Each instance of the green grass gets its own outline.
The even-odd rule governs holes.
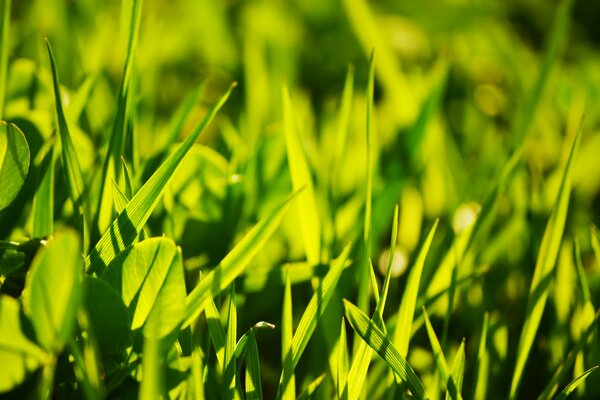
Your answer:
[[[600,54],[594,41],[596,4],[579,1],[425,1],[419,2],[340,0],[277,2],[172,1],[168,2],[70,0],[18,2],[3,0],[0,12],[0,398],[171,399],[458,399],[467,398],[554,399],[599,397],[600,336],[598,330],[600,287],[600,114]]]

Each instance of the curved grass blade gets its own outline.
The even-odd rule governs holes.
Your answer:
[[[457,384],[449,369],[436,334],[432,326],[425,308],[423,308],[423,313],[427,331],[435,358],[437,366],[450,398],[455,400],[462,399],[462,397]]]
[[[413,395],[419,399],[425,399],[427,396],[424,386],[412,368],[405,359],[400,354],[386,335],[356,306],[344,299],[343,301],[344,305],[346,318],[354,330],[372,349],[376,351],[408,387]]]
[[[52,141],[46,149],[46,153],[40,152],[39,155],[43,155],[39,163],[39,171],[38,182],[34,196],[33,203],[33,229],[32,234],[34,238],[41,238],[46,237],[52,234],[54,230],[53,222],[54,198],[54,171],[55,167],[54,156],[54,142]]]
[[[586,371],[581,375],[569,383],[561,392],[556,398],[556,400],[566,400],[575,389],[591,374],[597,370],[600,366],[594,366]]]
[[[301,318],[293,338],[291,347],[285,356],[283,363],[283,370],[280,379],[277,395],[277,399],[281,399],[291,381],[295,368],[315,329],[319,319],[323,314],[334,292],[344,267],[345,263],[350,251],[350,245],[347,245],[344,249],[341,254],[334,262],[330,270],[321,283],[312,297]]]
[[[200,312],[204,309],[206,300],[211,296],[215,296],[223,290],[238,276],[243,273],[246,267],[252,259],[265,244],[270,237],[275,231],[295,194],[293,194],[274,210],[253,227],[244,237],[225,257],[191,292],[186,299],[186,307],[185,316],[183,320],[183,329],[191,324]]]
[[[86,273],[101,273],[104,269],[115,257],[121,251],[133,243],[161,198],[167,184],[181,161],[203,131],[226,101],[235,86],[235,82],[218,100],[183,143],[165,161],[149,179],[138,191],[124,209],[117,217],[85,259]]]
[[[286,274],[285,288],[284,291],[282,311],[281,334],[282,335],[281,342],[282,365],[284,365],[287,356],[291,351],[294,333],[293,328],[292,300],[291,285],[289,274]],[[281,395],[281,400],[294,400],[296,396],[295,377],[293,371],[289,378],[289,382],[285,389]]]
[[[581,139],[582,126],[580,125],[572,145],[567,163],[564,170],[556,202],[545,229],[538,256],[530,289],[525,322],[522,330],[517,352],[517,359],[510,390],[510,398],[515,400],[524,371],[526,363],[544,311],[548,290],[561,242],[566,220],[572,183],[572,176],[571,171],[574,158]]]
[[[344,392],[344,389],[347,383],[349,364],[346,329],[345,322],[344,318],[342,317],[341,329],[340,334],[338,347],[337,364],[337,388],[338,399],[343,400],[347,400],[348,398],[347,392]]]
[[[454,360],[451,373],[452,378],[456,385],[457,392],[461,392],[463,383],[465,364],[465,340],[463,339]],[[446,393],[446,400],[448,400],[450,397],[449,393]]]
[[[246,352],[247,344],[250,336],[256,334],[258,330],[264,330],[268,329],[271,330],[275,329],[275,325],[268,322],[263,321],[259,321],[254,325],[247,331],[242,336],[238,341],[236,345],[235,354],[238,364],[243,360],[244,353]]]
[[[299,395],[297,400],[307,400],[312,399],[314,394],[316,391],[327,377],[328,376],[324,373],[318,377],[309,384],[303,392]]]
[[[256,340],[254,334],[250,334],[247,345],[246,368],[246,400],[262,400],[263,398],[262,388],[260,374],[260,362]]]
[[[0,120],[4,118],[4,112],[6,96],[7,86],[8,55],[8,49],[10,22],[11,6],[12,0],[4,0],[4,6],[2,10],[2,25],[0,35]]]
[[[320,219],[317,207],[313,181],[311,175],[307,158],[302,143],[302,139],[297,129],[294,113],[288,89],[284,84],[282,91],[284,130],[285,139],[288,162],[292,184],[294,191],[304,188],[301,194],[299,194],[296,201],[301,230],[306,254],[309,264],[315,265],[319,264],[321,248],[321,232]]]
[[[93,227],[97,226],[99,231],[103,231],[110,223],[112,219],[112,180],[116,180],[118,176],[119,160],[123,154],[126,138],[126,127],[128,119],[133,68],[138,39],[138,34],[141,16],[141,12],[143,0],[133,0],[132,4],[129,27],[129,33],[126,56],[122,80],[119,92],[116,115],[109,140],[107,152],[103,164],[100,179],[100,189],[98,195],[98,200]]]
[[[405,289],[403,293],[400,308],[398,312],[398,321],[393,336],[393,342],[402,357],[407,357],[409,345],[412,331],[412,327],[416,306],[419,287],[423,269],[428,252],[439,222],[439,220],[436,220],[430,230],[418,254],[414,265],[410,271]]]
[[[60,95],[60,83],[55,60],[49,41],[46,38],[46,44],[50,60],[53,79],[56,112],[58,123],[58,128],[62,149],[61,154],[62,162],[71,199],[76,210],[78,210],[79,214],[84,216],[85,220],[90,221],[88,212],[84,204],[84,197],[86,189],[82,172],[75,148],[72,142]]]
[[[477,377],[473,397],[476,400],[484,400],[486,399],[489,371],[489,353],[487,349],[487,342],[489,319],[489,314],[486,312],[484,316],[483,325],[479,346],[477,359],[476,376]]]

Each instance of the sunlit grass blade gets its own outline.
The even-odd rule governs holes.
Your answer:
[[[377,303],[375,312],[383,323],[383,312],[387,299],[390,282],[395,251],[397,243],[398,223],[398,214],[399,210],[398,205],[396,205],[394,213],[390,243],[390,249],[389,254],[384,281],[381,293],[381,298],[377,302]]]
[[[354,305],[346,300],[344,300],[345,315],[354,330],[372,349],[376,351],[400,378],[402,381],[406,382],[407,386],[415,397],[419,399],[426,399],[427,395],[423,384],[405,358],[401,356],[396,348],[377,326],[369,319],[367,315]]]
[[[275,329],[275,325],[265,321],[260,321],[255,324],[247,331],[242,336],[238,341],[236,345],[235,355],[239,366],[243,358],[246,351],[248,341],[250,336],[256,335],[258,330],[271,330]]]
[[[282,310],[281,337],[281,361],[283,366],[287,356],[291,351],[293,339],[293,330],[292,295],[289,274],[286,274]],[[281,400],[294,400],[296,397],[295,376],[292,371],[289,378],[289,382],[281,395]]]
[[[191,400],[194,399],[205,399],[204,386],[204,381],[203,372],[204,368],[203,361],[203,356],[201,348],[198,343],[194,343],[194,347],[192,352],[191,361],[191,369],[190,373],[188,377],[188,394],[187,398]]]
[[[489,314],[486,312],[484,316],[483,326],[478,350],[476,372],[476,380],[473,399],[478,400],[485,400],[487,392],[489,371],[489,352],[487,346],[487,342],[489,319]]]
[[[294,335],[291,346],[283,361],[283,370],[280,378],[277,397],[278,400],[286,390],[294,373],[294,370],[300,359],[316,327],[318,321],[323,314],[334,292],[344,267],[345,263],[350,251],[351,246],[347,245],[337,259],[332,262],[332,267],[320,284],[304,311]]]
[[[4,0],[4,6],[2,10],[2,24],[0,34],[0,120],[4,119],[4,113],[6,96],[7,84],[8,57],[9,43],[9,36],[10,22],[11,6],[12,0]]]
[[[510,399],[516,398],[518,390],[525,368],[528,357],[542,317],[549,287],[561,242],[566,220],[572,183],[571,169],[581,137],[582,126],[580,126],[572,145],[567,163],[564,170],[555,205],[544,232],[530,288],[525,322],[521,334],[517,351],[517,360],[513,375],[510,392]]]
[[[578,342],[569,352],[558,367],[542,393],[541,393],[537,400],[550,400],[554,395],[558,389],[560,384],[564,381],[566,374],[570,372],[579,352],[583,349],[590,338],[598,330],[596,325],[600,319],[600,311],[597,311],[595,315],[593,323],[588,326],[585,332],[583,332]]]
[[[360,341],[358,344],[357,349],[353,357],[346,383],[341,397],[351,400],[356,400],[360,398],[367,378],[368,369],[372,359],[373,350],[368,343],[364,341]]]
[[[343,392],[347,382],[349,365],[348,348],[345,321],[342,316],[342,321],[338,346],[337,363],[337,391],[338,399],[348,400],[347,392]]]
[[[307,158],[305,153],[301,136],[298,131],[293,108],[287,86],[284,85],[282,90],[284,132],[288,163],[292,184],[294,191],[303,190],[298,196],[296,200],[298,214],[303,241],[308,262],[314,265],[318,264],[320,260],[321,244],[321,228],[319,215],[316,202],[314,186]]]
[[[224,399],[229,400],[233,400],[235,396],[236,382],[236,365],[235,350],[237,339],[237,310],[236,301],[235,286],[233,283],[230,287],[230,294],[228,304],[226,337],[224,353],[223,382],[223,387]]]
[[[418,292],[423,269],[428,252],[436,230],[438,225],[439,220],[436,220],[430,230],[425,240],[420,249],[415,262],[409,273],[405,290],[404,290],[398,313],[398,321],[393,336],[393,342],[402,357],[406,357],[408,353],[409,344],[411,336],[413,320],[415,314]]]
[[[39,161],[39,169],[38,183],[34,197],[33,204],[33,225],[32,236],[35,238],[42,238],[51,235],[54,231],[54,217],[53,213],[54,207],[54,173],[55,167],[54,154],[55,142],[51,140],[45,152],[41,151],[38,153]]]
[[[324,373],[318,377],[310,383],[309,384],[304,391],[302,391],[297,400],[307,400],[312,399],[316,391],[327,377],[328,376]]]
[[[262,400],[263,396],[260,373],[260,362],[256,340],[254,334],[249,336],[247,347],[246,366],[246,375],[245,379],[246,391],[246,400]]]
[[[127,122],[129,117],[129,111],[132,77],[138,38],[138,34],[141,16],[141,12],[143,0],[133,0],[132,2],[129,26],[129,33],[126,54],[126,58],[118,97],[116,114],[111,133],[109,137],[107,151],[103,162],[100,180],[100,189],[98,195],[97,207],[95,211],[94,227],[98,226],[98,231],[102,231],[108,226],[112,220],[112,180],[116,180],[118,176],[119,160],[124,151]]]
[[[465,366],[465,343],[464,339],[463,339],[455,357],[452,368],[451,373],[452,378],[456,385],[457,392],[461,393],[462,389]],[[449,393],[446,393],[446,399],[448,400],[450,397]]]
[[[373,172],[372,159],[373,155],[372,142],[372,119],[374,96],[374,54],[372,51],[370,60],[369,69],[366,98],[366,162],[367,166],[366,175],[365,209],[364,220],[363,243],[364,261],[358,264],[358,300],[357,305],[364,311],[368,310],[369,297],[368,262],[371,258],[372,204],[372,188]]]
[[[209,297],[204,311],[210,336],[214,347],[219,366],[223,369],[225,364],[224,356],[226,337],[226,333],[221,322],[219,311],[212,297]]]
[[[354,93],[354,68],[351,64],[348,68],[342,96],[342,101],[339,113],[336,140],[335,151],[333,159],[333,168],[332,172],[334,176],[334,180],[342,171],[342,165],[348,138],[350,113],[352,105]]]
[[[119,252],[132,244],[160,200],[167,184],[173,175],[177,167],[202,132],[227,100],[235,84],[232,84],[229,88],[218,100],[183,143],[165,161],[140,189],[136,193],[132,199],[114,221],[95,246],[85,260],[86,269],[87,273],[100,273],[114,258]]]
[[[223,290],[238,276],[242,273],[253,258],[262,248],[277,228],[290,202],[296,195],[292,195],[255,225],[244,237],[225,257],[190,293],[186,299],[186,307],[185,316],[183,322],[183,328],[192,323],[205,306],[205,301],[211,296],[215,296]]]
[[[62,162],[71,199],[75,209],[89,221],[87,210],[84,204],[84,197],[86,189],[76,150],[72,142],[61,99],[59,78],[55,60],[49,41],[45,40],[51,65],[55,100],[56,113],[58,124],[58,131],[62,147],[61,154]]]
[[[462,396],[448,366],[439,341],[432,326],[425,308],[423,308],[423,313],[425,320],[426,328],[440,375],[446,387],[447,392],[451,399],[462,399]]]
[[[165,361],[163,351],[161,347],[161,341],[155,332],[150,332],[149,336],[144,335],[142,365],[142,370],[144,378],[142,379],[139,398],[148,399],[160,399],[169,398],[166,392]]]
[[[575,389],[591,374],[596,371],[600,367],[596,365],[586,371],[568,384],[559,394],[556,398],[556,400],[566,400]]]
[[[373,265],[372,260],[368,259],[369,271],[369,275],[372,293],[375,300],[378,304],[380,297],[379,289],[375,272]]]

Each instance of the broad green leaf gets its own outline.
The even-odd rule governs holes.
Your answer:
[[[337,391],[338,399],[342,399],[347,400],[347,392],[343,391],[346,386],[348,375],[349,365],[348,348],[346,330],[345,321],[343,317],[342,318],[341,328],[338,347],[337,364]]]
[[[251,229],[244,237],[225,257],[191,292],[187,297],[185,303],[186,308],[183,323],[184,328],[192,323],[200,312],[204,309],[206,300],[211,296],[215,296],[225,289],[235,278],[242,274],[247,266],[253,258],[262,248],[277,228],[288,206],[290,201],[295,195],[291,195],[282,204],[272,211]]]
[[[416,306],[419,287],[424,266],[427,255],[436,230],[438,225],[439,220],[436,220],[429,232],[418,254],[415,262],[408,276],[406,287],[404,290],[398,313],[398,320],[393,336],[393,342],[402,356],[407,357],[413,322]]]
[[[186,293],[181,255],[174,242],[166,238],[151,238],[138,243],[119,255],[107,268],[101,278],[107,281],[120,292],[125,304],[129,309],[132,316],[131,329],[135,330],[145,325],[144,334],[149,337],[151,332],[156,333],[162,338],[174,331],[180,324],[183,317],[185,297]]]
[[[58,123],[58,129],[61,145],[61,157],[66,180],[70,196],[75,209],[89,221],[88,215],[84,203],[84,197],[86,189],[82,172],[75,148],[73,144],[65,115],[61,98],[59,77],[53,52],[48,40],[46,40],[46,44],[49,56],[52,72],[55,101],[56,114]]]
[[[106,356],[119,356],[124,351],[131,340],[130,335],[130,317],[127,309],[119,293],[105,281],[96,278],[86,277],[83,281],[84,305],[88,315],[89,325],[100,351]]]
[[[427,311],[423,307],[423,313],[425,320],[426,327],[429,338],[436,361],[437,366],[450,398],[455,400],[463,398],[460,392],[459,387],[452,374],[448,366],[440,344],[428,316]]]
[[[540,323],[544,310],[549,287],[557,257],[566,221],[572,182],[572,176],[571,169],[581,137],[582,126],[580,126],[573,142],[567,163],[564,170],[556,202],[545,229],[536,263],[533,277],[530,288],[525,322],[522,329],[517,352],[517,360],[513,375],[510,392],[510,398],[515,400],[525,368],[528,357]]]
[[[293,337],[292,344],[283,361],[283,370],[280,378],[277,396],[278,399],[282,398],[282,394],[286,392],[288,386],[294,374],[294,370],[298,363],[316,327],[318,320],[323,314],[334,292],[344,267],[345,263],[350,251],[350,245],[347,245],[340,255],[334,262],[330,270],[320,284],[316,291],[313,295],[302,316]]]
[[[25,381],[27,374],[33,371],[46,362],[48,358],[45,352],[29,339],[24,331],[20,314],[20,306],[18,301],[12,297],[0,293],[0,361],[0,393],[10,390]]]
[[[419,399],[425,399],[427,396],[424,386],[404,357],[401,356],[398,351],[387,336],[369,319],[367,315],[354,305],[346,300],[344,300],[345,315],[348,321],[356,333],[375,351],[381,356],[383,360],[387,363],[403,382],[406,382],[407,386],[415,397]]]
[[[54,155],[54,143],[52,142],[46,150],[46,152],[40,160],[39,165],[39,172],[38,181],[33,201],[33,231],[32,233],[34,238],[41,238],[49,236],[54,232],[54,217],[53,213],[54,207],[54,172],[55,168]]]
[[[282,308],[281,337],[281,355],[282,366],[286,361],[287,354],[290,354],[292,346],[294,334],[293,327],[293,307],[291,285],[289,275],[287,273],[285,283]],[[294,400],[296,397],[295,376],[292,372],[289,379],[289,383],[281,395],[281,400]]]
[[[224,352],[223,383],[223,387],[224,399],[229,400],[233,400],[235,396],[236,382],[236,363],[235,350],[237,339],[237,310],[235,288],[234,282],[230,287],[230,293],[227,311],[227,323],[226,338]]]
[[[566,400],[575,389],[591,374],[597,370],[600,366],[594,366],[586,371],[581,375],[569,383],[561,392],[556,398],[556,400]]]
[[[263,396],[260,373],[260,363],[257,345],[255,337],[253,334],[249,336],[247,348],[246,365],[246,400],[262,400]]]
[[[0,210],[4,209],[15,199],[22,187],[29,171],[30,159],[29,147],[25,137],[19,128],[15,125],[0,121],[0,182],[2,182],[0,189]]]
[[[550,400],[558,389],[560,384],[564,381],[566,374],[570,372],[579,352],[583,349],[590,338],[597,330],[597,324],[600,318],[600,310],[595,315],[593,323],[588,326],[585,332],[583,332],[578,342],[569,352],[558,367],[542,393],[541,393],[537,400]]]
[[[81,299],[82,262],[80,249],[80,242],[76,234],[70,230],[56,235],[45,248],[41,249],[33,260],[29,276],[27,280],[23,294],[23,302],[25,313],[31,320],[36,333],[37,342],[49,352],[60,352],[64,346],[72,337],[75,327],[76,315]]]
[[[12,0],[4,0],[4,6],[2,10],[2,23],[0,35],[0,119],[4,118],[5,101],[7,89],[7,78],[9,46],[9,36],[11,9]]]
[[[311,382],[301,394],[299,395],[297,400],[307,400],[312,399],[314,394],[316,391],[327,377],[328,376],[324,373]]]
[[[138,32],[140,23],[142,6],[143,0],[133,0],[131,6],[128,41],[124,68],[118,98],[116,114],[109,139],[107,152],[103,162],[100,180],[100,188],[95,218],[95,224],[103,231],[110,223],[112,219],[112,181],[117,179],[118,175],[119,163],[120,158],[123,154],[126,140],[126,126],[129,115],[129,109],[132,83],[133,69],[138,39]]]
[[[461,393],[462,389],[464,375],[465,363],[465,343],[464,339],[463,339],[455,357],[452,368],[451,373],[452,378],[456,385],[457,392]],[[446,400],[448,400],[450,397],[449,393],[446,393]]]
[[[358,306],[363,310],[367,310],[369,301],[368,280],[368,262],[371,258],[371,245],[372,240],[371,236],[372,226],[372,189],[373,171],[372,124],[372,119],[374,95],[374,53],[371,53],[369,65],[369,71],[366,95],[366,159],[367,169],[366,174],[367,178],[366,185],[365,211],[364,222],[363,241],[364,261],[358,265]]]
[[[298,131],[293,108],[287,86],[284,85],[282,89],[284,132],[288,162],[293,188],[296,191],[303,189],[296,199],[297,208],[307,260],[311,264],[316,265],[320,263],[321,243],[321,230],[320,219],[317,207],[313,182],[307,158],[304,149],[302,138]]]
[[[476,400],[485,400],[487,392],[489,371],[489,354],[487,346],[487,342],[489,319],[489,314],[486,312],[484,316],[483,325],[478,351],[477,359],[476,378],[477,376],[473,398]]]
[[[132,244],[160,200],[166,186],[179,164],[202,132],[227,100],[235,84],[232,84],[226,92],[218,100],[193,131],[177,149],[174,153],[169,156],[165,161],[141,188],[137,192],[121,213],[117,217],[85,259],[86,271],[90,273],[97,273],[101,274],[103,269],[114,259],[117,254]]]

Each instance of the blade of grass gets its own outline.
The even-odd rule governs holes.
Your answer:
[[[454,360],[452,368],[451,373],[452,378],[456,385],[457,392],[461,393],[462,389],[464,375],[465,363],[465,340],[463,339]],[[449,393],[446,393],[446,400],[448,400],[450,397]]]
[[[101,274],[104,269],[114,258],[119,252],[132,244],[161,198],[166,186],[183,158],[188,152],[199,136],[227,100],[235,84],[234,82],[229,88],[218,100],[183,143],[167,159],[138,191],[124,209],[114,221],[85,259],[86,272]]]
[[[436,334],[432,326],[425,308],[423,308],[423,313],[425,320],[426,327],[429,338],[436,361],[438,371],[439,371],[448,393],[451,399],[463,399],[457,384],[449,369]]]
[[[590,229],[591,245],[592,248],[595,256],[598,268],[600,271],[600,232],[596,226],[595,225],[591,225]]]
[[[388,260],[386,268],[386,272],[384,282],[381,294],[381,299],[377,301],[377,304],[375,312],[382,323],[383,328],[383,311],[385,307],[386,302],[390,283],[393,263],[395,251],[397,243],[398,221],[398,216],[399,210],[398,205],[396,205],[394,213],[390,243],[390,248]]]
[[[393,342],[402,357],[407,357],[412,330],[412,326],[415,313],[419,286],[423,269],[428,252],[439,222],[439,220],[436,220],[430,230],[418,254],[415,262],[408,276],[406,287],[403,293],[398,315],[398,321],[393,336]]]
[[[372,349],[376,351],[408,387],[413,395],[419,399],[423,399],[427,398],[426,392],[422,383],[404,357],[401,356],[398,351],[386,335],[356,306],[344,299],[345,316],[354,330]]]
[[[475,385],[473,398],[476,400],[485,400],[487,392],[489,371],[489,353],[487,347],[487,341],[489,321],[489,315],[486,311],[484,315],[483,325],[477,358],[476,373],[475,377],[477,377]]]
[[[213,344],[219,366],[223,369],[225,364],[224,355],[226,337],[226,333],[221,322],[219,311],[212,297],[207,300],[207,305],[204,310],[209,331],[209,334]]]
[[[286,361],[286,357],[291,351],[293,339],[293,324],[292,301],[291,285],[290,281],[289,274],[286,274],[286,278],[283,301],[282,314],[282,320],[281,327],[282,325],[281,360],[283,366]],[[295,377],[293,373],[289,376],[289,382],[281,396],[281,400],[294,400],[296,396]]]
[[[346,330],[345,321],[343,317],[342,318],[341,328],[338,347],[337,364],[337,388],[338,399],[343,400],[347,400],[348,398],[347,392],[344,392],[344,388],[346,385],[348,376],[349,362]]]
[[[247,331],[242,336],[236,345],[235,355],[238,363],[238,365],[243,361],[243,357],[246,350],[247,344],[250,336],[256,334],[260,330],[271,330],[275,329],[275,325],[268,322],[263,321],[259,321],[254,325]]]
[[[225,257],[190,293],[186,299],[186,309],[183,321],[183,329],[191,324],[206,305],[205,302],[210,296],[214,296],[223,290],[238,276],[243,273],[246,267],[257,253],[261,250],[278,226],[290,202],[295,197],[295,193],[287,199],[252,228],[244,237]]]
[[[586,371],[581,375],[569,383],[561,392],[556,398],[556,400],[566,400],[575,389],[591,374],[597,370],[600,366],[594,366]]]
[[[2,25],[0,35],[0,120],[4,119],[5,99],[6,101],[7,81],[8,59],[9,38],[10,20],[11,6],[12,0],[4,0],[4,6],[2,10]]]
[[[248,340],[246,362],[246,400],[262,400],[263,396],[260,373],[260,363],[257,345],[255,335],[251,334]]]
[[[334,292],[344,267],[345,263],[350,251],[350,245],[347,245],[339,256],[333,263],[332,267],[323,280],[312,297],[301,318],[293,338],[291,347],[285,356],[283,363],[283,370],[280,379],[277,395],[277,399],[280,399],[282,394],[286,391],[294,372],[294,370],[316,327],[318,320],[323,314]]]
[[[235,396],[236,380],[236,365],[235,350],[237,339],[237,312],[235,288],[235,284],[233,282],[230,288],[230,293],[228,305],[226,338],[224,352],[223,383],[223,387],[224,399],[229,400],[233,400]]]
[[[358,265],[358,301],[357,305],[364,311],[368,311],[369,296],[368,287],[369,283],[368,276],[368,261],[371,257],[372,201],[372,118],[374,95],[374,52],[372,52],[369,63],[369,71],[366,98],[366,152],[367,174],[365,208],[365,213],[363,241],[364,261]]]
[[[307,258],[309,264],[317,265],[320,261],[321,243],[321,232],[320,219],[317,207],[313,182],[307,158],[302,143],[302,139],[298,131],[288,89],[285,84],[282,89],[284,132],[288,162],[293,189],[296,191],[304,187],[303,192],[298,196],[296,202],[304,246]]]
[[[40,157],[38,182],[34,196],[33,203],[33,229],[32,234],[34,238],[41,238],[49,236],[54,232],[54,228],[53,224],[54,218],[53,214],[54,206],[54,171],[55,167],[54,156],[54,141],[52,140],[46,150],[45,154],[41,150],[37,157]]]
[[[378,303],[380,299],[379,289],[375,272],[372,262],[372,260],[368,259],[370,279],[371,288],[375,301]]]
[[[133,0],[132,2],[129,26],[129,32],[125,63],[118,98],[116,115],[109,139],[107,151],[103,164],[100,179],[100,189],[98,194],[97,205],[93,226],[98,228],[99,231],[103,231],[110,223],[112,219],[113,204],[111,191],[112,187],[111,181],[117,179],[119,159],[123,154],[124,150],[126,130],[130,103],[130,86],[132,79],[134,62],[138,39],[138,34],[143,0]]]
[[[342,101],[338,118],[338,124],[332,173],[334,174],[334,182],[342,171],[342,165],[348,139],[350,114],[353,100],[354,84],[354,68],[351,64],[348,68],[345,81],[342,97]]]
[[[303,392],[299,395],[297,400],[307,400],[312,399],[314,394],[316,391],[327,377],[328,376],[324,373],[323,373],[309,384]]]
[[[543,314],[549,286],[561,242],[566,220],[572,181],[571,169],[581,137],[582,126],[581,124],[572,144],[567,163],[564,170],[556,202],[545,229],[536,264],[530,289],[525,322],[521,334],[517,351],[517,359],[510,390],[510,398],[515,399],[517,395],[519,386],[523,375],[527,360]]]
[[[203,372],[204,368],[203,363],[203,356],[201,346],[195,341],[194,346],[192,353],[191,362],[191,372],[188,377],[188,394],[187,398],[191,400],[194,399],[205,399],[204,386],[204,381]]]
[[[60,95],[60,86],[58,73],[54,56],[49,42],[46,38],[46,44],[50,60],[53,80],[56,112],[58,123],[58,128],[62,149],[61,154],[63,167],[66,177],[67,185],[69,189],[69,193],[75,209],[89,221],[89,214],[84,206],[84,196],[86,189],[80,165],[75,148],[72,142]]]

